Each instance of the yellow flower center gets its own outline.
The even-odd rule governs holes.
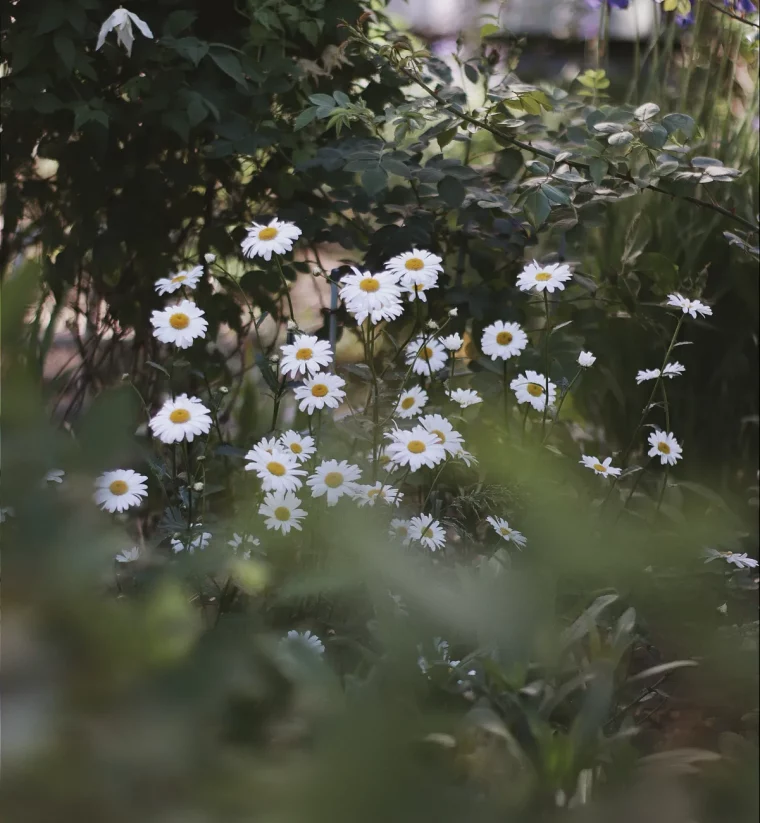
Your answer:
[[[283,521],[287,521],[290,517],[290,512],[288,508],[284,506],[279,506],[274,511],[274,515],[277,520]]]
[[[392,461],[391,460],[390,457],[386,454],[384,454],[379,457],[379,461],[381,465],[385,465]]]
[[[295,442],[291,444],[290,445],[290,450],[295,454],[301,454],[303,450],[302,446],[299,443]]]
[[[370,489],[367,493],[368,497],[372,498],[379,495],[384,498],[385,494],[384,490],[382,489]]]
[[[286,467],[280,463],[276,461],[270,461],[267,465],[267,469],[271,474],[275,476],[280,477],[286,474]]]
[[[429,347],[425,347],[422,352],[422,355],[424,359],[429,360],[433,355],[433,350]]]
[[[182,330],[188,327],[190,319],[185,313],[179,312],[175,312],[169,317],[169,322],[172,327],[177,330]]]
[[[507,528],[503,527],[499,529],[499,533],[503,536],[509,536],[511,532],[511,530]]]
[[[328,391],[328,387],[324,384],[315,384],[311,389],[312,395],[316,397],[323,397],[327,395]]]
[[[399,526],[398,525],[397,530],[398,535],[403,537],[407,536],[408,532],[408,528],[405,526]]]
[[[400,404],[402,409],[407,410],[413,406],[415,402],[415,398],[410,396],[403,399]]]
[[[260,240],[268,241],[274,239],[278,234],[278,230],[273,227],[266,227],[259,231],[258,236]]]
[[[362,280],[359,285],[359,288],[364,291],[370,293],[376,292],[380,287],[380,283],[375,277],[369,277]]]
[[[606,473],[607,469],[606,467],[599,463],[595,463],[593,466],[594,469],[599,472]]]
[[[540,272],[535,275],[535,280],[540,282],[544,282],[549,280],[553,277],[550,273],[546,272]]]
[[[172,283],[177,283],[182,282],[188,278],[185,274],[176,274],[171,280]]]
[[[408,451],[414,454],[418,454],[422,453],[426,451],[426,446],[423,441],[417,440],[412,440],[408,442],[407,447]]]
[[[413,288],[415,292],[419,293],[419,292],[424,290],[425,286],[422,284],[414,284]]]
[[[430,432],[437,435],[439,439],[441,444],[445,443],[446,442],[446,438],[444,434],[439,430],[434,429]]]
[[[671,449],[669,445],[665,442],[661,442],[657,444],[657,449],[662,453],[667,455],[671,453]]]
[[[113,494],[119,496],[125,494],[128,490],[128,486],[126,482],[122,480],[114,480],[109,486],[109,491]]]
[[[496,336],[496,340],[497,344],[502,346],[507,345],[512,342],[513,338],[512,334],[506,331],[501,331]]]
[[[432,536],[432,532],[430,526],[426,526],[421,532],[420,534],[420,538],[430,537]]]
[[[342,485],[343,481],[343,475],[339,472],[330,472],[325,475],[324,482],[328,487],[332,488],[336,488]]]
[[[424,261],[417,257],[413,257],[408,259],[405,263],[405,267],[407,270],[416,271],[422,270],[424,267]]]
[[[188,410],[181,408],[179,408],[174,410],[170,413],[169,418],[172,423],[179,424],[187,423],[190,419],[190,414]]]
[[[311,359],[313,355],[313,351],[309,348],[301,348],[297,350],[297,351],[295,356],[297,360],[304,361]]]
[[[539,385],[535,383],[528,383],[526,388],[529,394],[534,397],[540,397],[544,393],[544,389]]]

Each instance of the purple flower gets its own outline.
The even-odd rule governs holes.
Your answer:
[[[610,8],[627,9],[630,3],[630,0],[606,0],[607,4]],[[586,7],[592,10],[598,9],[601,7],[603,0],[585,0]]]
[[[733,7],[735,11],[741,12],[745,14],[753,14],[756,10],[755,3],[750,0],[724,0],[724,6]]]

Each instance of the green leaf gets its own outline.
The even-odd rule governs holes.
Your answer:
[[[323,94],[314,94],[309,96],[309,101],[315,105],[328,107],[332,110],[335,106],[335,98],[329,95]]]
[[[235,81],[243,86],[247,86],[240,62],[237,56],[229,52],[225,52],[209,51],[209,55],[219,68],[221,70]]]
[[[193,37],[185,37],[173,41],[169,41],[169,45],[181,56],[189,60],[197,66],[202,58],[209,52],[209,44]]]
[[[657,115],[660,111],[660,107],[654,103],[650,102],[640,105],[634,112],[634,117],[640,121],[646,121]]]
[[[551,185],[544,184],[539,188],[546,196],[550,202],[563,205],[571,205],[571,198],[563,191]]]
[[[315,118],[317,111],[317,107],[311,107],[304,110],[299,114],[294,123],[294,131],[297,131],[303,128],[312,122]]]
[[[381,166],[390,173],[396,174],[407,179],[411,178],[411,173],[408,167],[403,162],[392,158],[386,157],[381,160]]]
[[[74,65],[76,57],[76,50],[73,42],[63,31],[57,31],[53,41],[54,47],[66,70],[70,73]]]
[[[442,149],[452,141],[456,135],[458,130],[458,126],[444,131],[437,135],[436,140],[440,148]]]
[[[529,193],[523,203],[523,208],[529,221],[535,228],[539,228],[550,214],[551,210],[550,201],[540,188]]]
[[[350,106],[351,104],[350,98],[344,92],[340,91],[336,91],[333,93],[333,97],[339,106],[346,107]]]
[[[647,123],[643,123],[640,130],[640,139],[646,145],[651,148],[659,149],[663,147],[668,137],[668,131],[662,125]]]
[[[608,170],[608,162],[600,158],[592,158],[589,162],[589,170],[592,181],[598,186],[600,185]]]
[[[164,36],[176,37],[181,32],[189,27],[194,22],[197,17],[197,13],[186,9],[175,11],[168,15],[163,27],[163,32]]]
[[[369,195],[376,195],[386,187],[387,183],[387,174],[381,167],[377,166],[363,172],[361,178],[362,187],[366,190]]]
[[[678,113],[671,113],[662,118],[662,126],[666,129],[669,134],[679,130],[683,132],[685,136],[690,137],[693,133],[695,126],[695,121],[689,115]]]
[[[472,83],[477,83],[479,75],[477,69],[470,63],[464,63],[464,73],[468,80]]]
[[[465,188],[461,182],[454,177],[447,175],[437,185],[438,194],[451,208],[458,208],[463,202],[466,192]]]

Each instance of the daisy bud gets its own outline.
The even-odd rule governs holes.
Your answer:
[[[296,330],[298,327],[295,321],[291,319],[290,318],[287,322],[287,330],[292,331]]]
[[[591,367],[595,363],[596,358],[591,352],[581,351],[577,359],[578,364],[582,367],[585,368]]]
[[[219,392],[222,394],[226,394],[229,392],[229,388],[225,386],[223,386],[219,388]]]
[[[216,258],[216,255],[212,253],[208,253],[204,255],[204,259],[207,264],[210,264],[214,262]]]
[[[196,461],[204,461],[206,458],[206,456],[204,455],[200,455],[196,457]]]
[[[436,321],[432,320],[428,320],[426,325],[428,329],[435,330],[439,328],[439,327]]]
[[[121,380],[124,381],[128,381],[130,378],[130,374],[128,373],[123,373],[121,377]]]
[[[448,313],[449,317],[457,317],[458,313],[458,309],[456,308],[451,308]]]
[[[279,361],[280,359],[279,355],[275,354],[269,358],[270,363],[274,364],[275,365],[280,362]]]
[[[199,492],[203,491],[204,487],[204,483],[199,481],[200,482],[196,482],[193,486],[193,491]]]

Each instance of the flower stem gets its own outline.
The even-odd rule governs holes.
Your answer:
[[[434,489],[437,482],[441,474],[448,464],[449,459],[448,456],[437,473],[433,478],[431,484],[429,491],[422,505],[420,510],[424,513],[425,509]]]
[[[545,372],[544,377],[545,381],[544,386],[545,393],[542,420],[542,435],[544,434],[546,425],[546,420],[549,402],[549,339],[551,331],[549,305],[547,292],[544,288],[543,295],[546,319],[544,338],[544,368]]]
[[[275,259],[277,263],[281,280],[282,280],[291,320],[295,321],[295,316],[290,294],[290,289],[282,267],[282,264],[279,255],[275,255]]]
[[[545,443],[550,437],[556,423],[558,422],[562,406],[572,387],[582,372],[582,369],[579,369],[574,376],[561,396],[555,415],[551,422],[549,429],[542,442]]]

